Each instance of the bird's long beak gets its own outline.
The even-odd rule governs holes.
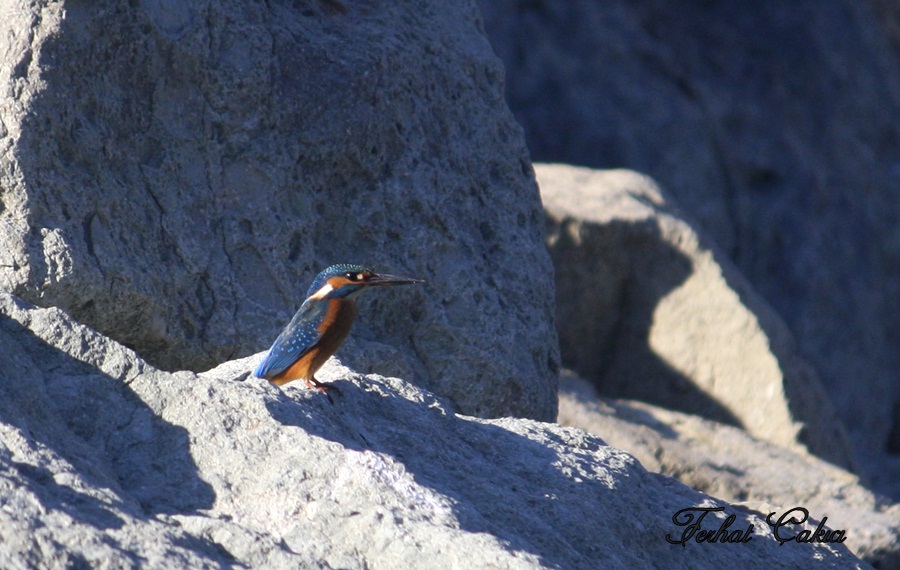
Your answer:
[[[423,283],[426,281],[419,279],[383,274],[374,274],[373,276],[364,282],[365,285],[382,286]]]

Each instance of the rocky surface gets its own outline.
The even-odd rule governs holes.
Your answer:
[[[591,2],[504,0],[480,3],[490,41],[506,66],[508,101],[524,130],[533,159],[602,168],[630,168],[651,176],[676,197],[791,328],[802,355],[813,363],[842,419],[851,430],[856,451],[876,486],[900,498],[900,478],[887,465],[900,454],[900,287],[900,203],[895,196],[900,180],[900,29],[896,2],[829,0],[676,3],[657,0]]]
[[[597,398],[592,386],[585,380],[567,374],[561,383],[559,423],[595,434],[611,445],[634,455],[647,470],[671,476],[693,488],[733,503],[738,503],[766,514],[773,512],[783,513],[797,506],[807,509],[811,517],[821,520],[826,517],[828,526],[847,530],[846,547],[878,568],[900,568],[900,505],[875,494],[860,484],[858,477],[827,462],[756,439],[737,428],[639,402]]]
[[[760,513],[716,501],[669,478],[647,472],[634,458],[577,429],[523,419],[482,420],[455,414],[446,401],[403,380],[356,373],[332,360],[323,370],[322,378],[336,382],[342,392],[333,405],[319,394],[289,385],[284,391],[246,375],[259,356],[228,362],[204,374],[159,372],[124,347],[79,324],[57,309],[42,309],[0,293],[0,350],[11,358],[0,359],[0,410],[2,490],[0,565],[6,568],[95,566],[172,568],[221,566],[343,568],[632,568],[795,567],[866,568],[842,544],[777,544]],[[669,545],[664,536],[682,537],[671,516],[684,507],[720,505],[736,517],[732,530],[754,527],[749,543]],[[717,529],[726,516],[722,512],[705,520]]]
[[[502,99],[502,73],[473,2],[424,0],[394,4],[322,0],[282,3],[62,2],[0,1],[0,312],[0,567],[309,568],[671,568],[868,567],[841,544],[778,544],[760,511],[720,501],[646,469],[634,457],[579,429],[536,421],[556,418],[558,357],[550,258],[543,245],[544,217],[522,134]],[[559,220],[557,247],[571,238],[612,247],[611,277],[598,278],[595,255],[560,273],[588,279],[596,309],[624,310],[612,335],[609,321],[589,324],[621,344],[618,385],[662,372],[656,388],[676,405],[709,414],[795,450],[809,449],[839,464],[851,463],[838,423],[831,426],[812,371],[797,357],[783,326],[645,177],[620,172],[630,215],[605,243],[593,241],[598,221]],[[286,322],[316,271],[335,261],[364,262],[382,270],[425,278],[428,285],[364,296],[355,332],[320,375],[341,388],[333,402],[298,385],[281,390],[248,374],[263,350]],[[711,531],[733,514],[732,532],[753,527],[752,540],[741,544],[669,544],[665,536],[682,536],[672,517],[682,508],[722,506],[703,523]],[[876,563],[891,559],[891,509],[847,486],[837,488],[877,515],[870,541],[852,547]],[[714,337],[738,338],[752,361]],[[751,488],[735,479],[716,491]],[[636,276],[634,261],[658,272]],[[574,298],[587,294],[576,287],[561,290]]]
[[[601,171],[564,165],[535,164],[548,224],[548,246],[556,268],[557,318],[563,361],[596,384],[603,395],[638,399],[738,426],[756,437],[792,449],[810,451],[838,465],[850,467],[854,458],[844,430],[811,367],[800,358],[787,327],[711,242],[696,232],[662,190],[648,177],[626,170]]]
[[[60,307],[164,369],[203,370],[225,360],[266,349],[296,309],[316,272],[335,262],[354,262],[426,279],[428,285],[364,299],[355,338],[380,340],[387,349],[368,351],[373,368],[388,373],[398,367],[472,415],[555,419],[558,358],[552,315],[551,265],[543,245],[540,202],[521,132],[503,100],[501,65],[484,36],[476,7],[469,1],[422,0],[387,4],[305,1],[254,5],[236,0],[206,2],[20,2],[0,0],[0,275],[0,288],[40,305]]]

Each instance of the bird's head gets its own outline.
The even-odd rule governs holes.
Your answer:
[[[329,267],[319,273],[313,282],[307,294],[307,300],[351,299],[367,288],[375,286],[402,285],[406,284],[423,283],[423,280],[384,274],[378,274],[364,266],[353,264],[337,264]]]

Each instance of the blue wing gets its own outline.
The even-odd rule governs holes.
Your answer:
[[[304,302],[298,310],[288,325],[277,338],[267,353],[254,371],[254,375],[261,378],[271,378],[286,370],[320,341],[322,334],[319,330],[319,326],[324,318],[327,310],[327,303],[317,302]]]

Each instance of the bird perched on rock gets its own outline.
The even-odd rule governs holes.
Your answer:
[[[350,330],[357,311],[355,297],[371,287],[423,283],[423,280],[376,273],[363,266],[351,264],[338,264],[326,268],[315,278],[304,301],[290,322],[277,338],[265,356],[253,372],[255,376],[266,379],[279,386],[298,379],[303,379],[308,387],[317,389],[327,394],[329,385],[315,379],[315,373],[341,345]]]

